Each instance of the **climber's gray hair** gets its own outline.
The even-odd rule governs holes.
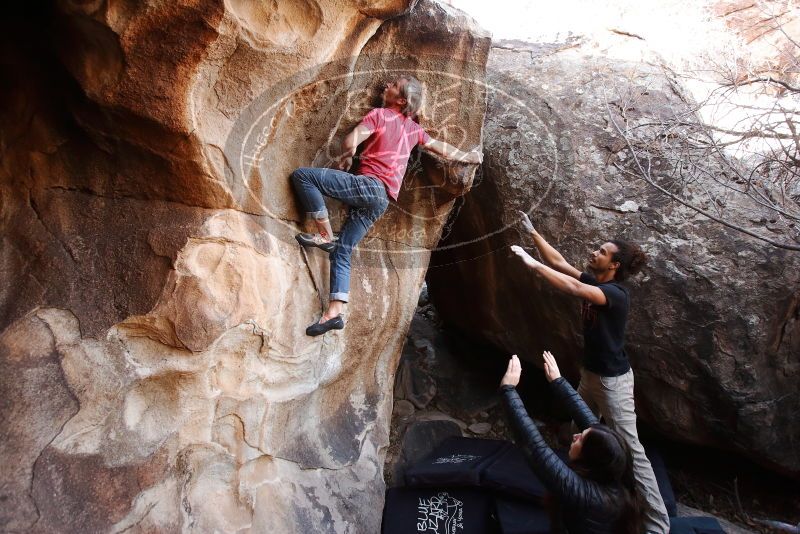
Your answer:
[[[416,78],[409,75],[401,75],[398,79],[406,80],[406,84],[404,84],[400,90],[400,95],[408,101],[401,112],[408,117],[414,117],[419,111],[422,106],[424,98],[424,85]]]

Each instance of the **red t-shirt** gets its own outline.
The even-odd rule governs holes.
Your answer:
[[[409,118],[394,110],[385,108],[374,108],[362,120],[360,124],[370,131],[372,135],[367,139],[365,147],[360,156],[359,174],[373,176],[384,183],[390,197],[396,201],[407,165],[411,150],[418,144],[424,145],[430,141],[430,137],[421,126]]]

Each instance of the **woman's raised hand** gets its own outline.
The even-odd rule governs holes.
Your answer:
[[[554,357],[548,350],[543,352],[544,365],[544,369],[547,380],[551,382],[561,376],[558,366]]]
[[[501,386],[506,385],[517,386],[520,380],[521,374],[521,364],[516,354],[511,356],[506,372],[501,381]]]

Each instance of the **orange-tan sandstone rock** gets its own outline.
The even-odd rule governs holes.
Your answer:
[[[328,293],[327,259],[320,250],[301,251],[292,236],[304,226],[287,177],[296,166],[326,164],[344,136],[370,107],[380,81],[411,71],[426,83],[430,97],[420,122],[435,136],[466,149],[480,145],[486,94],[482,81],[490,40],[469,18],[428,0],[251,2],[247,1],[123,2],[66,0],[13,13],[3,22],[2,64],[11,75],[3,85],[0,227],[2,231],[0,334],[2,426],[1,522],[8,531],[59,532],[378,532],[381,518],[383,451],[387,444],[394,370],[429,258],[456,197],[470,189],[475,168],[415,154],[401,197],[365,239],[355,257],[346,329],[315,339],[303,335]],[[342,206],[331,203],[337,225],[342,221]]]

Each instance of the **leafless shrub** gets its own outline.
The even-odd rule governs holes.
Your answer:
[[[672,91],[682,97],[680,105],[669,105],[650,112],[644,99],[649,89],[633,83],[623,88],[615,87],[607,92],[607,112],[612,127],[623,140],[631,161],[614,163],[620,171],[641,178],[670,198],[719,223],[779,248],[800,250],[800,88],[800,43],[786,29],[799,15],[788,1],[775,2],[757,2],[759,32],[772,31],[770,46],[776,47],[775,62],[752,61],[733,55],[709,61],[705,81],[716,85],[700,103],[686,96],[677,80],[681,76],[664,68]]]

